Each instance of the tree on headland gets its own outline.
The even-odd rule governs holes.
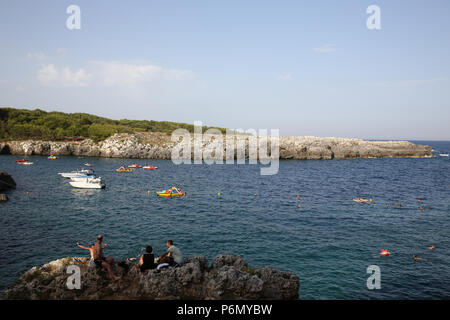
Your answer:
[[[148,132],[158,132],[170,134],[175,130],[180,128],[185,129],[192,133],[194,130],[194,126],[190,124],[165,121],[143,120],[129,120],[127,119],[115,120],[84,113],[78,113],[48,112],[38,109],[32,110],[9,108],[0,108],[0,140],[18,140],[33,139],[63,141],[64,140],[80,140],[89,138],[95,141],[103,140],[117,133]],[[227,130],[223,128],[210,127],[204,126],[203,131],[212,128],[219,129],[223,134]]]

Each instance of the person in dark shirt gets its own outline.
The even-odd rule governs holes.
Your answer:
[[[154,255],[152,252],[153,250],[151,246],[149,244],[146,248],[146,253],[142,255],[141,256],[139,261],[138,264],[141,272],[147,272],[148,270],[155,269],[156,267],[156,265],[154,261]]]

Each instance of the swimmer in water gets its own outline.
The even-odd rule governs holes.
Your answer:
[[[433,251],[435,248],[434,244],[433,246],[432,244],[429,248],[430,251]]]
[[[413,260],[418,261],[426,261],[428,260],[415,256],[417,255],[413,255]]]

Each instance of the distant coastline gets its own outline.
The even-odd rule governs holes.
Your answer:
[[[0,142],[0,154],[5,154],[29,156],[34,155],[78,156],[93,157],[120,158],[165,159],[171,159],[172,148],[178,144],[171,140],[171,136],[167,133],[149,132],[115,134],[101,141],[96,142],[90,139],[69,142],[33,140]],[[280,159],[317,160],[396,157],[401,158],[409,157],[424,158],[433,156],[431,146],[416,144],[406,141],[372,141],[350,138],[338,138],[332,137],[328,138],[314,137],[279,137],[279,149]],[[205,135],[203,142],[202,152],[214,152],[215,146],[213,142],[216,138],[212,135]],[[246,155],[248,158],[248,142],[246,142]],[[225,142],[223,146],[225,156]]]

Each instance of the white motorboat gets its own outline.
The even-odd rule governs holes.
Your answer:
[[[71,178],[69,182],[70,185],[75,188],[90,189],[100,189],[105,188],[106,185],[101,177],[88,177],[84,178],[80,177]]]
[[[440,153],[439,156],[443,157],[447,157],[450,155],[448,154]]]
[[[91,169],[83,169],[81,170],[74,171],[67,173],[57,173],[60,175],[65,178],[78,178],[76,177],[86,178],[91,177],[94,173],[95,172]]]
[[[32,165],[35,163],[28,161],[22,161],[20,162],[16,162],[20,165]]]

